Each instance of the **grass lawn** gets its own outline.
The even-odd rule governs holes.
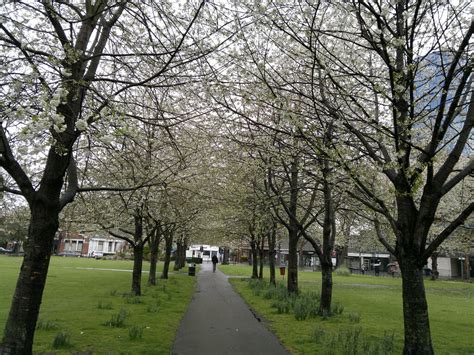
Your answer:
[[[132,261],[115,261],[74,258],[52,257],[39,318],[39,329],[35,332],[34,353],[55,353],[88,352],[106,354],[169,354],[180,321],[194,292],[195,278],[187,275],[184,271],[170,275],[170,280],[158,280],[158,285],[154,287],[146,287],[148,274],[144,272],[142,282],[143,297],[130,297]],[[4,327],[22,259],[17,257],[0,256],[0,338],[3,333]],[[57,335],[62,332],[67,333],[70,345],[54,348],[52,344]],[[144,269],[148,270],[149,263],[144,263]],[[113,322],[116,326],[106,325]]]
[[[343,314],[324,320],[320,318],[312,318],[301,321],[296,320],[294,314],[278,314],[276,308],[271,307],[272,300],[265,299],[262,295],[256,296],[245,279],[235,279],[231,281],[236,289],[256,311],[268,321],[269,328],[273,330],[289,350],[295,354],[324,354],[355,353],[366,354],[367,350],[362,350],[363,344],[380,344],[389,341],[393,333],[393,354],[401,353],[403,344],[403,320],[400,278],[379,277],[358,275],[342,276],[334,275],[333,301],[342,305],[344,309]],[[429,306],[431,331],[435,352],[439,354],[474,354],[474,284],[461,282],[426,280],[425,284]],[[298,275],[300,288],[303,291],[320,291],[321,272],[300,272]],[[219,265],[219,269],[228,275],[241,276],[251,276],[251,268],[247,265]],[[264,277],[268,277],[268,269],[265,269]],[[277,279],[282,280],[280,275]]]

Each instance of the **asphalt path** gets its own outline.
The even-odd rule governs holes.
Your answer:
[[[187,311],[180,324],[171,355],[202,355],[250,354],[257,354],[288,355],[289,353],[281,344],[276,336],[267,329],[262,321],[250,310],[248,306],[229,284],[227,276],[218,270],[213,274],[212,269],[212,264],[202,264],[201,270],[197,275],[197,288]]]

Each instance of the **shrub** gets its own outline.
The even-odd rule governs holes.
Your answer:
[[[48,320],[42,321],[44,320],[40,320],[37,322],[36,329],[37,330],[51,330],[56,329],[58,328],[58,324],[52,321]]]
[[[335,274],[339,276],[351,276],[351,272],[350,271],[347,267],[343,266],[341,266],[335,270]]]
[[[131,326],[133,327],[129,328],[129,339],[132,340],[137,340],[142,338],[144,328],[140,326]]]
[[[65,332],[59,332],[55,337],[53,341],[52,347],[56,349],[61,348],[67,348],[71,346],[70,340],[70,336]]]
[[[104,324],[104,325],[114,327],[120,328],[125,326],[125,320],[127,316],[126,310],[122,309],[119,312],[119,313],[112,315],[111,319]]]

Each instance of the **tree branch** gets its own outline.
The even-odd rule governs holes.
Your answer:
[[[33,195],[35,191],[31,182],[25,172],[20,165],[15,159],[12,152],[6,136],[5,131],[2,125],[0,123],[0,167],[3,167],[12,178],[13,178],[20,189],[21,193],[30,204],[32,201]],[[13,191],[9,191],[13,193]]]
[[[423,260],[428,259],[432,254],[451,234],[456,228],[463,224],[465,220],[469,217],[474,210],[474,202],[471,202],[469,206],[464,209],[459,216],[448,225],[430,244],[425,250],[423,254]]]
[[[119,234],[109,230],[107,232],[111,235],[122,240],[124,240],[134,247],[135,246],[135,242],[131,239],[125,236],[123,236]]]
[[[471,160],[467,166],[466,166],[457,174],[444,184],[441,190],[441,195],[445,195],[447,193],[455,186],[467,176],[473,173],[474,169],[474,159],[471,159]]]
[[[397,256],[395,248],[392,247],[388,242],[383,232],[380,227],[380,223],[376,216],[375,218],[374,220],[374,224],[378,239],[384,246],[392,255]]]
[[[68,164],[67,177],[68,185],[66,190],[60,198],[60,208],[61,210],[69,203],[73,202],[78,190],[77,166],[74,158],[71,153],[69,165]]]

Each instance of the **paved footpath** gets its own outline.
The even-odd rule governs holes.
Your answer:
[[[227,280],[227,276],[218,270],[213,274],[212,269],[212,264],[202,264],[201,270],[197,275],[197,288],[189,307],[179,327],[171,355],[206,355],[257,354],[288,355],[288,351],[283,348],[276,336],[267,329],[254,315],[248,306],[234,290]]]

